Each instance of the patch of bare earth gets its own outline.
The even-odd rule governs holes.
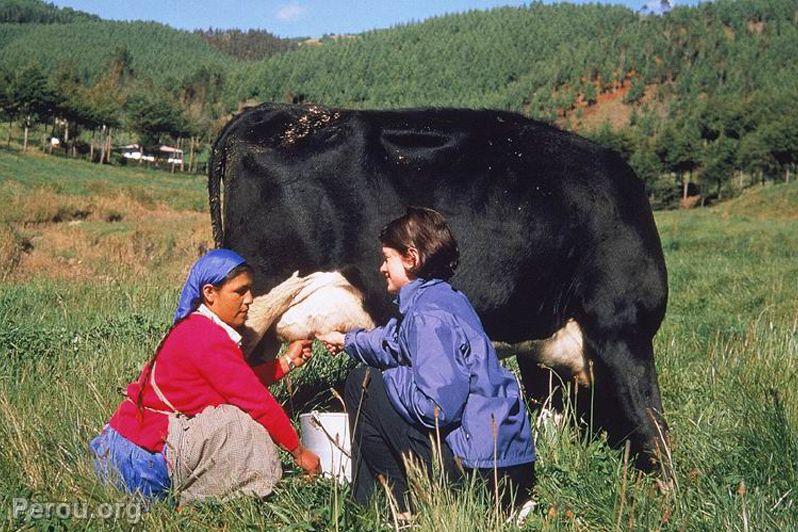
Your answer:
[[[657,107],[656,94],[658,89],[658,85],[647,85],[643,96],[638,104],[625,103],[624,99],[631,88],[631,82],[625,81],[622,85],[611,90],[597,95],[596,102],[590,105],[580,99],[574,109],[570,110],[557,124],[576,132],[583,131],[593,131],[607,123],[614,132],[629,126],[634,109],[646,103],[649,107]],[[664,112],[664,106],[660,105],[662,109]]]
[[[627,84],[615,91],[598,94],[596,103],[592,105],[583,107],[580,129],[592,130],[605,123],[609,123],[613,130],[618,130],[629,125],[632,112],[632,106],[623,102],[625,96],[629,90],[629,85]]]

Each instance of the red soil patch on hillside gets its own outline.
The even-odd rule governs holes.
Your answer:
[[[593,129],[603,123],[608,122],[614,131],[629,125],[632,110],[632,106],[625,104],[623,100],[626,95],[629,91],[631,86],[629,82],[625,81],[620,87],[612,91],[598,94],[596,103],[589,106],[584,104],[581,121],[583,129]]]
[[[578,98],[574,108],[568,111],[565,116],[557,121],[560,126],[576,132],[596,130],[604,124],[609,124],[612,130],[616,131],[629,126],[634,109],[644,103],[660,107],[656,102],[657,85],[648,85],[639,103],[635,104],[629,104],[623,101],[631,88],[631,81],[626,80],[621,84],[610,90],[598,94],[594,104],[588,105],[581,96]]]

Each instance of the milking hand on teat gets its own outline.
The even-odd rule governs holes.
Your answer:
[[[302,277],[295,274],[266,294],[255,298],[250,307],[243,334],[245,351],[251,354],[258,351],[258,343],[272,326],[278,339],[287,342],[317,338],[322,339],[336,332],[355,328],[372,329],[375,324],[363,307],[363,295],[339,271],[318,272]],[[349,425],[346,412],[322,412],[314,411],[300,415],[300,432],[303,445],[320,457],[322,474],[342,482],[351,480]]]

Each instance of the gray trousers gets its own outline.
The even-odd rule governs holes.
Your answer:
[[[220,405],[216,407],[210,406],[192,418],[174,414],[169,415],[169,424],[165,455],[173,489],[180,505],[211,498],[227,500],[242,496],[266,497],[282,477],[278,450],[265,428],[235,406],[229,405]]]

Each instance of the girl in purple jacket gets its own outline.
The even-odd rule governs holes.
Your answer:
[[[430,469],[433,458],[430,436],[441,435],[444,467],[450,478],[458,478],[461,471],[476,471],[493,488],[494,468],[504,489],[502,501],[506,510],[527,498],[533,483],[535,453],[527,411],[516,378],[501,365],[477,315],[466,296],[448,284],[459,262],[458,245],[442,215],[431,209],[409,207],[405,215],[389,223],[380,233],[383,261],[379,271],[385,276],[388,293],[395,295],[399,313],[384,326],[369,331],[357,328],[346,333],[331,333],[320,338],[332,353],[344,349],[351,357],[365,364],[351,373],[346,382],[345,398],[355,439],[353,443],[353,496],[358,503],[366,504],[374,489],[376,476],[381,475],[388,481],[401,512],[408,511],[407,481],[402,454],[413,453]]]

